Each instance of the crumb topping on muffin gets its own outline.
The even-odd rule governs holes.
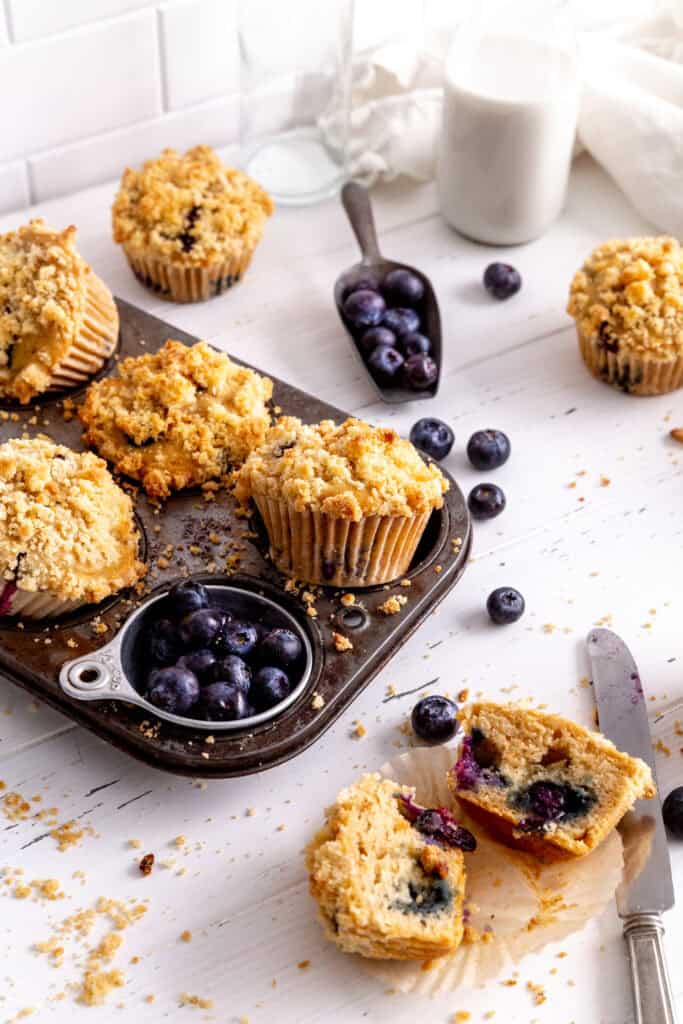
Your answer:
[[[52,370],[57,367],[67,353],[80,329],[85,309],[85,284],[91,271],[77,251],[75,244],[76,227],[71,226],[59,232],[45,225],[42,219],[34,219],[29,224],[0,236],[0,394],[13,395],[25,402],[48,386]]]
[[[173,149],[164,149],[159,158],[146,161],[140,170],[127,168],[124,173],[112,210],[114,240],[138,251],[151,251],[175,263],[203,266],[240,254],[244,249],[252,250],[260,239],[266,219],[274,212],[271,199],[259,185],[242,172],[224,165],[216,153],[209,146],[199,145],[182,154]]]
[[[120,472],[141,481],[149,495],[165,498],[171,490],[196,485],[224,474],[230,466],[241,461],[262,442],[271,420],[267,405],[272,393],[272,382],[201,342],[190,347],[169,339],[157,353],[124,359],[119,365],[118,374],[92,384],[79,414],[86,428],[84,442],[96,448]]]
[[[578,328],[586,338],[595,340],[607,350],[636,352],[656,358],[669,358],[683,353],[683,253],[678,241],[673,237],[661,236],[611,240],[595,249],[572,280],[567,311],[576,319]]]
[[[366,515],[409,516],[443,506],[443,495],[450,486],[436,465],[425,463],[411,443],[401,438],[393,429],[373,427],[363,421],[351,418],[339,425],[328,419],[315,425],[304,425],[298,418],[282,416],[270,430],[262,446],[251,454],[241,469],[235,474],[236,496],[243,502],[257,494],[285,500],[301,511],[308,509],[357,522]]]
[[[79,453],[46,440],[16,440],[0,444],[0,569],[4,581],[28,592],[46,591],[63,600],[99,601],[125,587],[134,584],[145,573],[145,565],[138,560],[139,537],[135,524],[131,499],[113,480],[103,460],[91,453]]]

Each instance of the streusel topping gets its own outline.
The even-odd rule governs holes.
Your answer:
[[[683,253],[678,241],[673,237],[662,236],[612,240],[596,248],[573,278],[567,310],[577,321],[577,325],[585,338],[596,338],[607,350],[637,352],[657,358],[669,358],[683,353]]]
[[[25,402],[47,387],[53,370],[66,355],[80,329],[85,307],[85,284],[90,271],[77,251],[75,244],[76,227],[71,226],[60,232],[46,226],[41,219],[36,219],[16,230],[0,236],[0,394],[16,396]]]
[[[91,453],[79,453],[45,440],[16,440],[0,444],[0,571],[5,582],[13,583],[18,589],[32,592],[47,591],[63,600],[99,601],[122,588],[133,584],[145,573],[145,566],[137,559],[139,539],[135,524],[131,499],[113,480],[104,461]]]
[[[358,419],[348,419],[339,426],[329,419],[314,425],[304,425],[295,417],[281,417],[269,432],[262,446],[251,454],[243,466],[235,475],[236,493],[239,500],[245,501],[256,494],[284,500],[294,505],[296,511],[314,510],[336,517],[358,521],[365,515],[409,516],[442,506],[448,483],[435,464],[426,464],[411,443],[401,438],[393,429],[373,427]]]
[[[114,240],[138,251],[151,251],[175,263],[205,266],[240,254],[245,249],[252,250],[261,238],[265,221],[273,213],[273,204],[267,193],[244,173],[224,165],[216,153],[208,146],[197,146],[182,155],[173,149],[165,149],[159,158],[146,161],[140,170],[126,169],[112,211]]]
[[[190,347],[169,339],[157,353],[124,359],[119,365],[117,374],[90,385],[80,416],[87,429],[83,440],[116,466],[116,470],[141,481],[148,493],[163,498],[172,490],[197,485],[224,474],[231,465],[243,461],[252,449],[262,442],[271,420],[267,405],[272,393],[272,382],[201,342]]]

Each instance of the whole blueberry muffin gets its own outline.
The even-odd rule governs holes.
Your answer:
[[[149,495],[164,498],[171,492],[221,477],[263,441],[271,419],[267,405],[272,393],[272,381],[234,362],[202,341],[190,347],[169,338],[157,353],[127,358],[118,365],[118,373],[91,385],[79,413],[85,427],[84,442],[95,449],[121,473],[140,481]]]
[[[40,619],[59,615],[88,603],[97,602],[138,581],[145,574],[145,565],[138,560],[139,538],[130,497],[113,481],[104,461],[91,453],[79,453],[45,440],[12,440],[0,445],[0,614]]]
[[[82,259],[75,245],[76,228],[72,225],[60,232],[50,228],[40,219],[34,219],[29,224],[0,236],[0,397],[16,399],[24,404],[46,391],[77,385],[99,370],[115,348],[119,326],[118,312],[110,291]]]
[[[587,366],[595,376],[620,390],[636,395],[655,395],[669,392],[683,385],[683,253],[676,238],[663,236],[611,240],[596,248],[572,279],[567,312],[575,318],[580,351]]]
[[[459,757],[448,779],[456,797],[503,839],[544,859],[563,859],[587,854],[607,836],[637,799],[653,797],[655,792],[651,771],[644,762],[619,751],[607,738],[561,717],[512,705],[485,702],[469,704],[459,712],[464,734]]]
[[[181,302],[202,300],[221,293],[238,281],[246,271],[273,207],[270,197],[257,183],[240,171],[225,165],[210,147],[199,145],[182,154],[166,148],[158,158],[146,161],[139,170],[129,168],[124,172],[112,211],[114,240],[122,246],[133,272],[140,281],[166,298]]]
[[[295,417],[281,417],[270,430],[261,446],[254,450],[235,476],[235,491],[239,501],[253,500],[267,528],[272,559],[280,570],[304,582],[360,587],[389,582],[406,573],[433,510],[441,507],[449,484],[436,465],[425,463],[413,445],[391,429],[374,427],[351,417],[339,425],[330,420],[307,426]]]
[[[311,894],[316,899],[326,936],[347,952],[378,959],[419,960],[443,955],[457,949],[463,937],[463,904],[465,885],[464,850],[471,851],[476,845],[473,835],[456,823],[447,808],[427,809],[415,804],[413,790],[372,773],[340,792],[334,805],[326,810],[326,822],[307,847],[306,858]]]

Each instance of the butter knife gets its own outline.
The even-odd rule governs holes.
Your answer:
[[[651,799],[637,801],[630,816],[631,822],[650,830],[652,839],[647,860],[634,878],[624,877],[616,893],[617,910],[622,920],[629,959],[637,1024],[676,1024],[675,1007],[664,953],[662,913],[674,906],[674,893],[666,835],[662,817],[659,795]],[[623,641],[610,630],[594,629],[588,634],[587,643],[601,732],[621,750],[646,762],[650,767],[656,784],[655,766],[645,698],[638,670],[632,656]]]

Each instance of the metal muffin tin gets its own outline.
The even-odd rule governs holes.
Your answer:
[[[299,595],[285,591],[285,580],[269,562],[263,525],[236,517],[233,498],[222,489],[208,502],[199,489],[175,493],[161,508],[136,489],[136,515],[142,538],[141,553],[149,567],[144,597],[128,591],[47,624],[0,619],[0,673],[123,751],[160,769],[203,778],[237,776],[256,772],[290,759],[314,742],[350,704],[462,576],[471,544],[471,525],[464,497],[451,478],[443,509],[433,514],[408,574],[410,587],[377,587],[355,591],[355,604],[343,606],[338,589],[322,588],[315,599],[316,616],[311,618]],[[218,728],[222,724],[161,718],[139,694],[122,670],[121,652],[145,609],[165,592],[172,580],[189,572],[211,585],[225,584],[274,603],[306,636],[310,664],[290,703],[238,727]],[[49,435],[54,441],[82,451],[81,427],[77,419],[64,420],[59,394],[22,409],[3,404],[8,417],[0,422],[0,442],[18,436]],[[198,339],[117,299],[121,321],[118,358],[157,350],[169,336],[192,345]],[[344,419],[345,413],[275,378],[273,402],[285,413],[312,423],[324,418]],[[408,598],[399,615],[380,615],[378,606],[396,592]],[[87,675],[70,676],[68,663],[85,659],[93,661],[100,685]],[[354,643],[352,651],[336,652],[331,632],[340,631]],[[208,723],[215,743],[205,746]],[[224,575],[227,556],[231,559],[229,581]],[[68,395],[80,402],[84,388]],[[64,668],[66,691],[58,682]],[[112,372],[114,361],[102,372]]]

